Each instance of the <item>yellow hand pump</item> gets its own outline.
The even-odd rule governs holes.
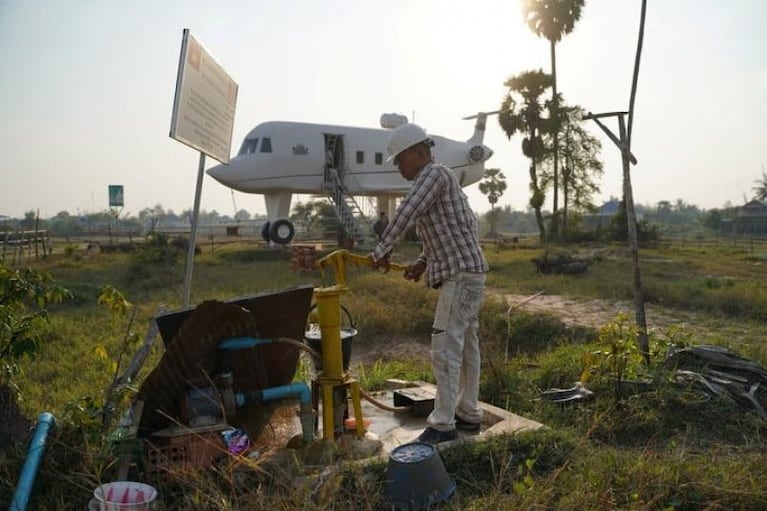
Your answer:
[[[323,430],[324,438],[333,438],[335,422],[334,415],[333,390],[337,387],[349,387],[353,404],[357,435],[361,437],[365,434],[361,407],[359,383],[344,371],[343,364],[341,336],[341,326],[342,322],[340,296],[348,290],[346,283],[346,270],[349,264],[372,266],[373,262],[366,256],[351,253],[347,250],[337,250],[319,259],[315,264],[323,273],[325,269],[332,266],[334,270],[335,285],[317,288],[314,291],[321,334],[322,370],[316,381],[321,386],[323,410]],[[405,266],[391,262],[389,269],[404,270]]]

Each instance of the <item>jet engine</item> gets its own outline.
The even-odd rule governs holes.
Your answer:
[[[475,145],[471,147],[468,153],[468,161],[472,164],[481,162],[489,158],[492,154],[492,151],[488,156],[486,147],[480,144],[481,145]]]

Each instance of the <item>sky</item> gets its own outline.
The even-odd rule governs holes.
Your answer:
[[[125,194],[124,216],[158,204],[177,213],[193,208],[199,153],[169,136],[182,32],[187,27],[239,86],[231,153],[236,153],[244,136],[261,121],[280,120],[377,127],[381,113],[403,113],[432,133],[460,140],[470,138],[474,123],[460,118],[499,107],[505,93],[504,80],[530,69],[550,72],[549,43],[529,31],[516,0],[262,0],[234,1],[0,0],[0,214],[18,218],[33,209],[44,219],[63,211],[76,214],[108,210],[108,185],[123,185]],[[631,168],[634,202],[647,205],[680,200],[709,210],[750,199],[767,163],[766,40],[767,1],[761,0],[649,0],[633,124],[632,151],[639,163]],[[595,113],[628,111],[642,0],[587,0],[579,22],[557,47],[558,88],[567,103]],[[519,136],[508,140],[494,117],[489,120],[485,143],[496,152],[486,165],[502,169],[509,186],[498,204],[525,211],[529,199],[528,162],[521,153]],[[205,174],[199,209],[232,216],[236,210],[266,213],[262,196],[233,192]],[[591,120],[585,127],[601,141],[605,169],[597,202],[622,195],[621,153]],[[465,190],[475,211],[490,209],[476,183]],[[617,134],[617,118],[609,118],[604,123]],[[206,169],[218,163],[208,157]]]

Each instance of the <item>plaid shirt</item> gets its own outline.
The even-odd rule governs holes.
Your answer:
[[[425,281],[429,287],[438,287],[444,280],[462,272],[484,273],[490,269],[478,241],[477,222],[453,170],[432,160],[417,174],[412,187],[397,209],[396,213],[383,233],[380,241],[372,255],[377,260],[390,253],[400,239],[414,223],[423,245],[418,259],[426,263]]]

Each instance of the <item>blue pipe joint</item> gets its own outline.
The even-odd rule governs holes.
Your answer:
[[[39,465],[45,450],[45,445],[49,432],[56,424],[54,416],[48,412],[44,412],[39,415],[35,432],[29,445],[28,452],[13,498],[8,511],[24,511],[26,510]]]
[[[294,382],[289,384],[280,386],[263,389],[261,391],[261,398],[264,402],[291,397],[298,397],[300,404],[311,403],[311,393],[307,384],[303,382]]]
[[[297,396],[300,403],[300,415],[302,428],[303,440],[310,443],[314,438],[314,414],[311,399],[311,392],[308,385],[303,382],[295,382],[281,386],[264,389],[260,390],[261,396],[261,400],[265,402],[269,401]]]
[[[219,349],[230,350],[234,350],[250,348],[261,345],[270,344],[274,342],[274,339],[257,338],[246,336],[242,336],[238,337],[231,337],[221,340],[218,345]]]

